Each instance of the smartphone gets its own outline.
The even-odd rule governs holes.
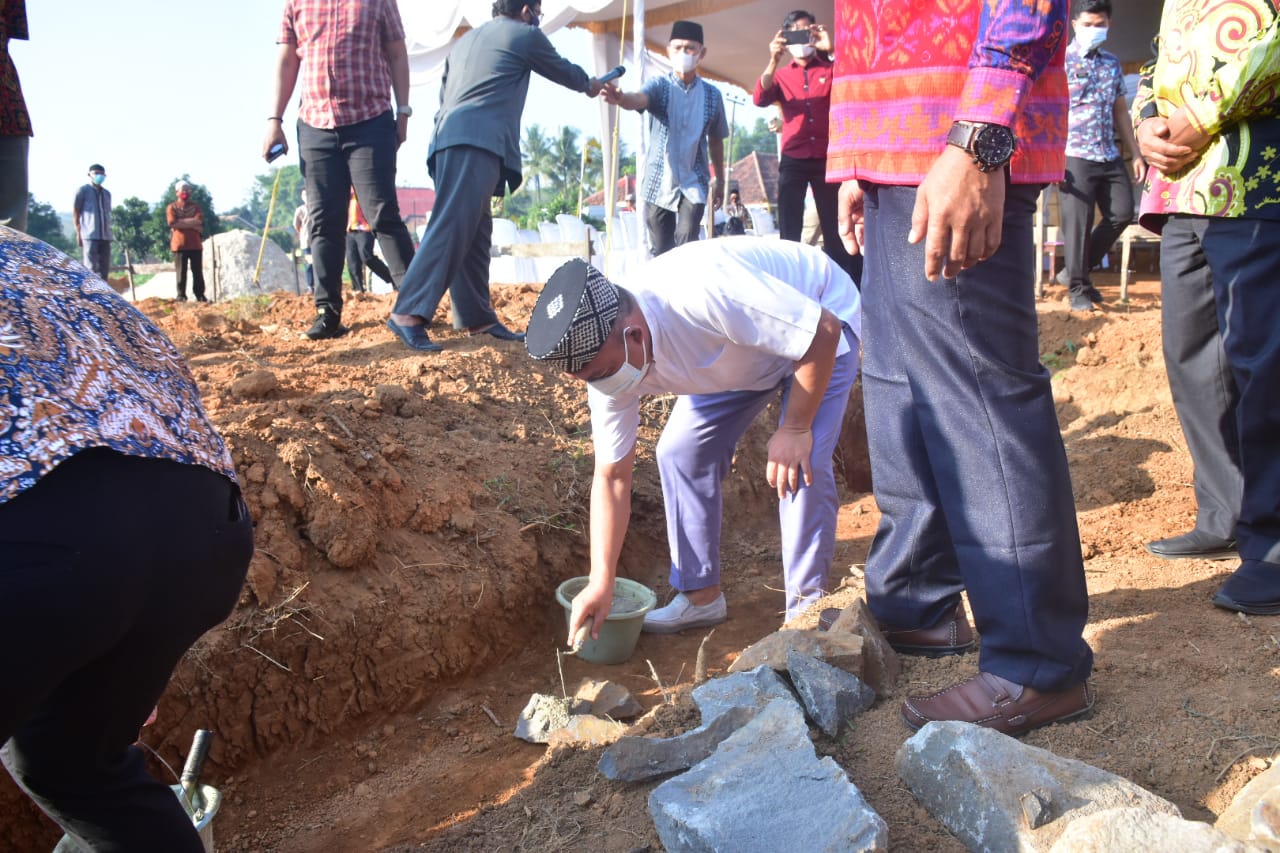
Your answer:
[[[266,156],[266,162],[270,163],[284,154],[286,150],[286,145],[283,143],[275,143],[269,150]]]
[[[783,33],[786,45],[803,45],[811,43],[811,32],[807,29],[799,29],[795,30],[789,30]]]

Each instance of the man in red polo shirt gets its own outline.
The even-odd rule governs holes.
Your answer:
[[[311,247],[318,317],[306,336],[314,340],[338,337],[348,330],[341,324],[343,268],[349,192],[353,186],[383,250],[393,281],[399,283],[414,255],[413,242],[399,212],[395,188],[397,148],[407,139],[409,72],[403,24],[395,0],[285,0],[279,36],[275,94],[262,153],[269,158],[274,145],[287,147],[282,119],[300,75],[302,80],[297,130],[300,162],[311,216]]]
[[[808,11],[796,10],[787,15],[780,30],[769,44],[770,58],[755,87],[753,101],[757,106],[780,105],[783,117],[781,154],[779,164],[777,214],[781,239],[800,241],[803,228],[806,188],[812,188],[826,253],[857,282],[861,280],[862,258],[846,252],[837,230],[837,198],[840,184],[826,181],[826,161],[828,142],[828,118],[832,80],[832,36]],[[788,43],[788,33],[807,33],[809,39],[802,43]]]

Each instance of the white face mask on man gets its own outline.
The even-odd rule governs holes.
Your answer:
[[[1099,47],[1108,38],[1108,27],[1077,26],[1075,32],[1076,40],[1082,50],[1087,53]]]
[[[624,350],[624,361],[621,367],[611,375],[589,382],[589,386],[598,392],[609,397],[617,397],[628,393],[635,389],[645,377],[650,366],[647,354],[647,349],[642,340],[642,367],[635,367],[629,363],[629,342],[627,335],[634,327],[627,327],[623,330]]]
[[[673,68],[680,73],[688,73],[694,70],[697,66],[699,62],[699,56],[681,51],[672,60]]]
[[[792,56],[797,59],[801,59],[813,56],[815,53],[815,47],[811,44],[805,44],[801,45],[787,45]]]

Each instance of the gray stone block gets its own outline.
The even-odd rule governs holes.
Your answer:
[[[855,634],[826,632],[815,629],[803,630],[781,630],[767,636],[744,650],[729,668],[730,673],[752,670],[761,665],[767,665],[778,671],[786,670],[786,656],[788,651],[795,650],[861,676],[863,672],[863,639]]]
[[[627,728],[626,724],[592,715],[573,715],[565,727],[549,732],[545,741],[550,747],[565,746],[575,746],[587,748],[615,743]]]
[[[836,737],[841,727],[846,721],[871,707],[876,698],[875,691],[855,675],[793,650],[787,654],[787,667],[793,684],[810,719],[829,737]]]
[[[1252,778],[1239,792],[1215,822],[1215,828],[1237,839],[1247,841],[1256,839],[1259,844],[1272,843],[1279,852],[1280,844],[1266,841],[1266,828],[1262,826],[1263,832],[1260,836],[1255,830],[1253,817],[1256,807],[1270,792],[1280,792],[1280,762]],[[1280,834],[1280,820],[1273,829]],[[1261,816],[1265,824],[1266,808]]]
[[[1180,853],[1255,853],[1259,848],[1250,847],[1205,823],[1185,820],[1181,818],[1134,808],[1116,808],[1097,812],[1072,821],[1053,846],[1050,853],[1127,853],[1131,851],[1176,851]]]
[[[644,708],[624,686],[612,681],[585,678],[580,684],[575,693],[575,698],[585,700],[590,703],[589,713],[601,717],[607,717],[620,720],[636,717],[644,713]]]
[[[776,697],[794,699],[794,695],[784,679],[772,668],[765,664],[753,669],[734,673],[705,682],[692,691],[692,698],[701,713],[702,724],[706,725],[731,709],[743,707],[760,710]]]
[[[1084,816],[1111,808],[1136,808],[1181,818],[1177,807],[1127,780],[1081,762],[1063,758],[990,729],[960,722],[931,722],[900,746],[896,759],[897,772],[919,801],[972,851],[1048,851],[1069,823]]]
[[[569,702],[562,697],[534,693],[517,719],[514,733],[515,737],[533,743],[546,743],[550,733],[568,725],[570,717]]]
[[[688,769],[712,754],[719,744],[752,719],[771,701],[782,698],[795,704],[795,696],[780,675],[766,665],[749,672],[736,673],[706,682],[693,690],[692,697],[701,714],[702,725],[682,735],[670,738],[622,737],[605,751],[597,767],[606,778],[621,781],[641,781]]]
[[[888,850],[886,825],[831,758],[818,759],[809,738],[803,715],[793,700],[774,700],[749,723],[722,743],[712,756],[690,771],[663,782],[650,794],[649,807],[662,843],[670,853],[689,853],[805,851],[814,853]]]
[[[864,639],[862,677],[879,695],[884,696],[894,688],[901,671],[901,664],[897,653],[888,642],[864,600],[859,598],[843,610],[833,623],[829,631],[837,633],[843,632],[856,634]]]

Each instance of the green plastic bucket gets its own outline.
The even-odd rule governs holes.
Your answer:
[[[611,611],[599,633],[598,639],[587,638],[577,656],[584,660],[601,664],[619,664],[627,661],[632,655],[642,629],[644,617],[657,603],[656,593],[644,585],[625,578],[616,578]],[[589,577],[576,577],[563,582],[556,591],[556,599],[565,611],[566,627],[571,617],[572,599],[588,585]]]

